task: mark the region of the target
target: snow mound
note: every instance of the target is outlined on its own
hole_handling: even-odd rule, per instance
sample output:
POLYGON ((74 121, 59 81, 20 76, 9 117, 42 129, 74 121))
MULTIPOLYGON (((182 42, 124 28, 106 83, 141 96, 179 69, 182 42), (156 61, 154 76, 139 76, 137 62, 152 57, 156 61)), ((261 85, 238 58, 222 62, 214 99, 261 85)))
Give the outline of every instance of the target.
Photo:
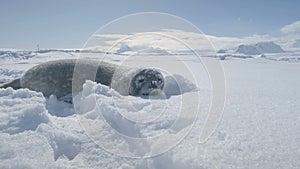
POLYGON ((70 160, 74 159, 77 156, 80 151, 81 142, 79 136, 81 136, 82 135, 77 135, 63 128, 59 128, 55 127, 56 126, 41 124, 36 131, 46 137, 47 141, 47 142, 51 147, 53 151, 54 159, 56 160, 61 157, 65 157, 70 160))
POLYGON ((61 117, 71 116, 71 115, 75 114, 74 109, 73 111, 73 106, 74 105, 70 104, 72 100, 72 96, 71 95, 67 95, 67 96, 60 99, 56 99, 58 98, 54 95, 52 95, 47 99, 46 100, 46 108, 50 114, 54 116, 61 117))
POLYGON ((195 91, 198 89, 197 86, 190 81, 184 77, 180 75, 176 74, 175 74, 171 76, 166 76, 165 79, 165 84, 164 91, 166 95, 167 96, 169 97, 173 95, 179 95, 188 92, 195 91))
POLYGON ((226 53, 228 51, 224 49, 221 49, 216 52, 218 53, 226 53))
MULTIPOLYGON (((76 96, 74 100, 74 104, 76 112, 79 116, 81 124, 85 129, 86 133, 98 144, 111 153, 118 154, 122 156, 130 156, 134 157, 143 156, 150 156, 158 154, 162 151, 161 147, 167 147, 171 144, 175 144, 177 139, 184 135, 193 122, 194 118, 192 115, 184 116, 185 113, 190 114, 194 106, 190 106, 184 107, 181 96, 175 96, 170 100, 163 95, 160 97, 150 97, 150 99, 144 99, 139 97, 127 96, 123 96, 108 87, 91 81, 88 81, 84 84, 82 93, 76 96), (167 138, 154 139, 151 137, 155 137, 158 135, 163 135, 167 138), (182 119, 178 121, 178 117, 181 112, 182 119), (150 137, 153 139, 148 139, 150 137)), ((194 92, 190 92, 190 96, 186 96, 196 101, 198 99, 193 99, 196 93, 194 92)), ((184 88, 185 92, 188 92, 188 88, 184 88)), ((193 101, 186 101, 193 105, 193 101)))
POLYGON ((25 131, 16 135, 10 135, 6 133, 0 133, 1 142, 0 143, 0 158, 1 162, 0 164, 0 168, 15 168, 19 169, 26 168, 50 168, 54 167, 54 163, 53 152, 49 144, 47 144, 47 139, 42 135, 33 131, 25 131))
POLYGON ((10 58, 10 59, 12 58, 27 59, 31 58, 35 56, 36 56, 36 52, 34 51, 21 51, 15 50, 17 51, 13 51, 7 50, 9 51, 0 51, 0 57, 1 59, 6 58, 10 58))
POLYGON ((39 124, 43 123, 47 123, 49 120, 46 110, 44 106, 45 102, 45 98, 43 97, 41 93, 34 92, 27 89, 13 90, 11 87, 6 89, 0 89, 0 132, 6 133, 13 134, 22 132, 26 130, 35 130, 39 124))
MULTIPOLYGON (((82 137, 82 131, 79 126, 74 117, 61 119, 50 115, 46 109, 46 100, 41 93, 36 92, 25 89, 13 90, 11 87, 6 89, 0 89, 0 136, 1 140, 0 147, 0 159, 1 161, 0 168, 31 168, 35 166, 42 166, 45 168, 54 168, 54 161, 65 158, 69 160, 73 159, 78 155, 82 141, 84 141, 86 137, 82 137)), ((55 104, 59 105, 59 103, 53 103, 52 107, 55 104)), ((52 100, 56 100, 53 97, 52 100)))
POLYGON ((266 53, 280 53, 284 52, 282 48, 278 45, 273 42, 261 42, 251 45, 240 45, 237 50, 236 52, 241 53, 248 55, 256 55, 266 53))

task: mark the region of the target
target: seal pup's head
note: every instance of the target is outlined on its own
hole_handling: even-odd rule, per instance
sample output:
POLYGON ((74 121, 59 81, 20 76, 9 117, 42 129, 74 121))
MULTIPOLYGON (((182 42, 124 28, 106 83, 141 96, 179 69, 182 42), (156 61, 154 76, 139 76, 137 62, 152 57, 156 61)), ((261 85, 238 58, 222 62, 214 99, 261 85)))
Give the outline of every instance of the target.
POLYGON ((134 96, 149 95, 154 95, 158 94, 158 91, 161 91, 163 88, 165 83, 163 75, 161 74, 159 70, 153 69, 143 69, 140 71, 132 78, 130 83, 129 94, 134 96))

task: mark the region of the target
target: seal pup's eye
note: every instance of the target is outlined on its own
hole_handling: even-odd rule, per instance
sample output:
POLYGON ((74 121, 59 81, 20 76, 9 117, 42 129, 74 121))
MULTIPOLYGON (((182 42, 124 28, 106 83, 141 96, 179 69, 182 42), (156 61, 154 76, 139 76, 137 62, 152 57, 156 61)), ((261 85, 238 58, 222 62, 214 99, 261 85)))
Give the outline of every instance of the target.
POLYGON ((160 78, 159 77, 157 81, 159 82, 157 83, 162 83, 162 79, 160 78))
POLYGON ((143 78, 139 78, 138 81, 140 83, 142 83, 146 80, 143 78))

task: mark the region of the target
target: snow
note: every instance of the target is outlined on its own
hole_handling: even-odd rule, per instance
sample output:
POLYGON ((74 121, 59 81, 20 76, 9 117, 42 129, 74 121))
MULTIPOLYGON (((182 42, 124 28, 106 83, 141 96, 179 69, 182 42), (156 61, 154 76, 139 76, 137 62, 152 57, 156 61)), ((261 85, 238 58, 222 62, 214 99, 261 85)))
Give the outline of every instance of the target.
POLYGON ((177 95, 182 94, 188 92, 197 90, 197 86, 184 77, 180 75, 176 74, 171 75, 173 76, 166 76, 165 79, 165 84, 164 91, 167 97, 168 96, 177 95))
MULTIPOLYGON (((73 105, 58 99, 53 95, 46 99, 41 93, 25 89, 13 90, 12 88, 0 89, 0 168, 129 168, 137 168, 174 169, 189 168, 193 169, 214 168, 296 168, 300 165, 299 156, 300 139, 299 130, 300 126, 299 105, 300 96, 299 61, 300 55, 296 52, 287 52, 283 53, 268 53, 263 56, 223 53, 219 56, 227 55, 222 62, 226 76, 227 97, 223 117, 214 134, 205 143, 198 143, 199 137, 209 110, 212 96, 209 84, 206 79, 204 71, 195 72, 201 68, 201 63, 196 61, 189 55, 179 55, 177 61, 185 61, 195 73, 197 77, 197 86, 188 76, 184 76, 180 69, 175 73, 165 74, 166 82, 165 94, 150 99, 130 96, 123 96, 106 86, 89 81, 84 84, 83 91, 76 96, 73 105), (195 107, 199 108, 198 114, 193 114, 195 107), (238 56, 249 56, 245 60, 238 56), (148 158, 130 158, 143 156, 148 158)), ((74 50, 50 50, 46 52, 14 51, 2 51, 1 58, 0 77, 1 81, 8 81, 21 76, 26 70, 35 65, 46 61, 67 58, 76 58, 80 54, 74 50)), ((117 64, 124 60, 123 55, 109 54, 105 60, 117 64)), ((91 58, 98 57, 99 53, 91 51, 85 51, 81 57, 91 58)), ((174 49, 172 54, 165 54, 160 58, 161 62, 166 58, 174 57, 174 49)), ((150 54, 144 58, 150 60, 155 57, 150 54)), ((220 59, 217 54, 213 59, 220 59)), ((153 61, 158 65, 157 58, 153 61)))
POLYGON ((7 88, 9 89, 0 90, 1 103, 1 114, 0 131, 4 133, 14 134, 22 132, 26 130, 35 130, 39 124, 43 123, 48 122, 48 117, 46 113, 45 114, 46 110, 44 106, 45 99, 40 93, 32 92, 27 89, 22 89, 15 91, 11 88, 7 88), (25 109, 22 104, 26 104, 25 109))

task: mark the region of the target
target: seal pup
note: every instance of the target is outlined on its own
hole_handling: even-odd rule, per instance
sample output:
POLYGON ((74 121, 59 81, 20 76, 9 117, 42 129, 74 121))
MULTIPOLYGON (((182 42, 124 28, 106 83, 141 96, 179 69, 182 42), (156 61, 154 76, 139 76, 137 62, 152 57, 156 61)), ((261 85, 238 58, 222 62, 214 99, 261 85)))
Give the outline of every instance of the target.
POLYGON ((4 84, 0 85, 0 88, 4 88, 11 87, 15 89, 23 88, 27 88, 35 91, 42 92, 44 96, 48 97, 53 94, 60 98, 75 92, 76 93, 82 90, 82 86, 86 80, 91 80, 108 86, 119 92, 122 95, 131 95, 135 96, 144 95, 155 95, 157 90, 162 90, 165 84, 163 75, 161 73, 158 69, 150 68, 131 68, 101 61, 89 59, 67 59, 63 60, 58 60, 46 62, 33 67, 26 71, 24 75, 20 78, 4 84))

